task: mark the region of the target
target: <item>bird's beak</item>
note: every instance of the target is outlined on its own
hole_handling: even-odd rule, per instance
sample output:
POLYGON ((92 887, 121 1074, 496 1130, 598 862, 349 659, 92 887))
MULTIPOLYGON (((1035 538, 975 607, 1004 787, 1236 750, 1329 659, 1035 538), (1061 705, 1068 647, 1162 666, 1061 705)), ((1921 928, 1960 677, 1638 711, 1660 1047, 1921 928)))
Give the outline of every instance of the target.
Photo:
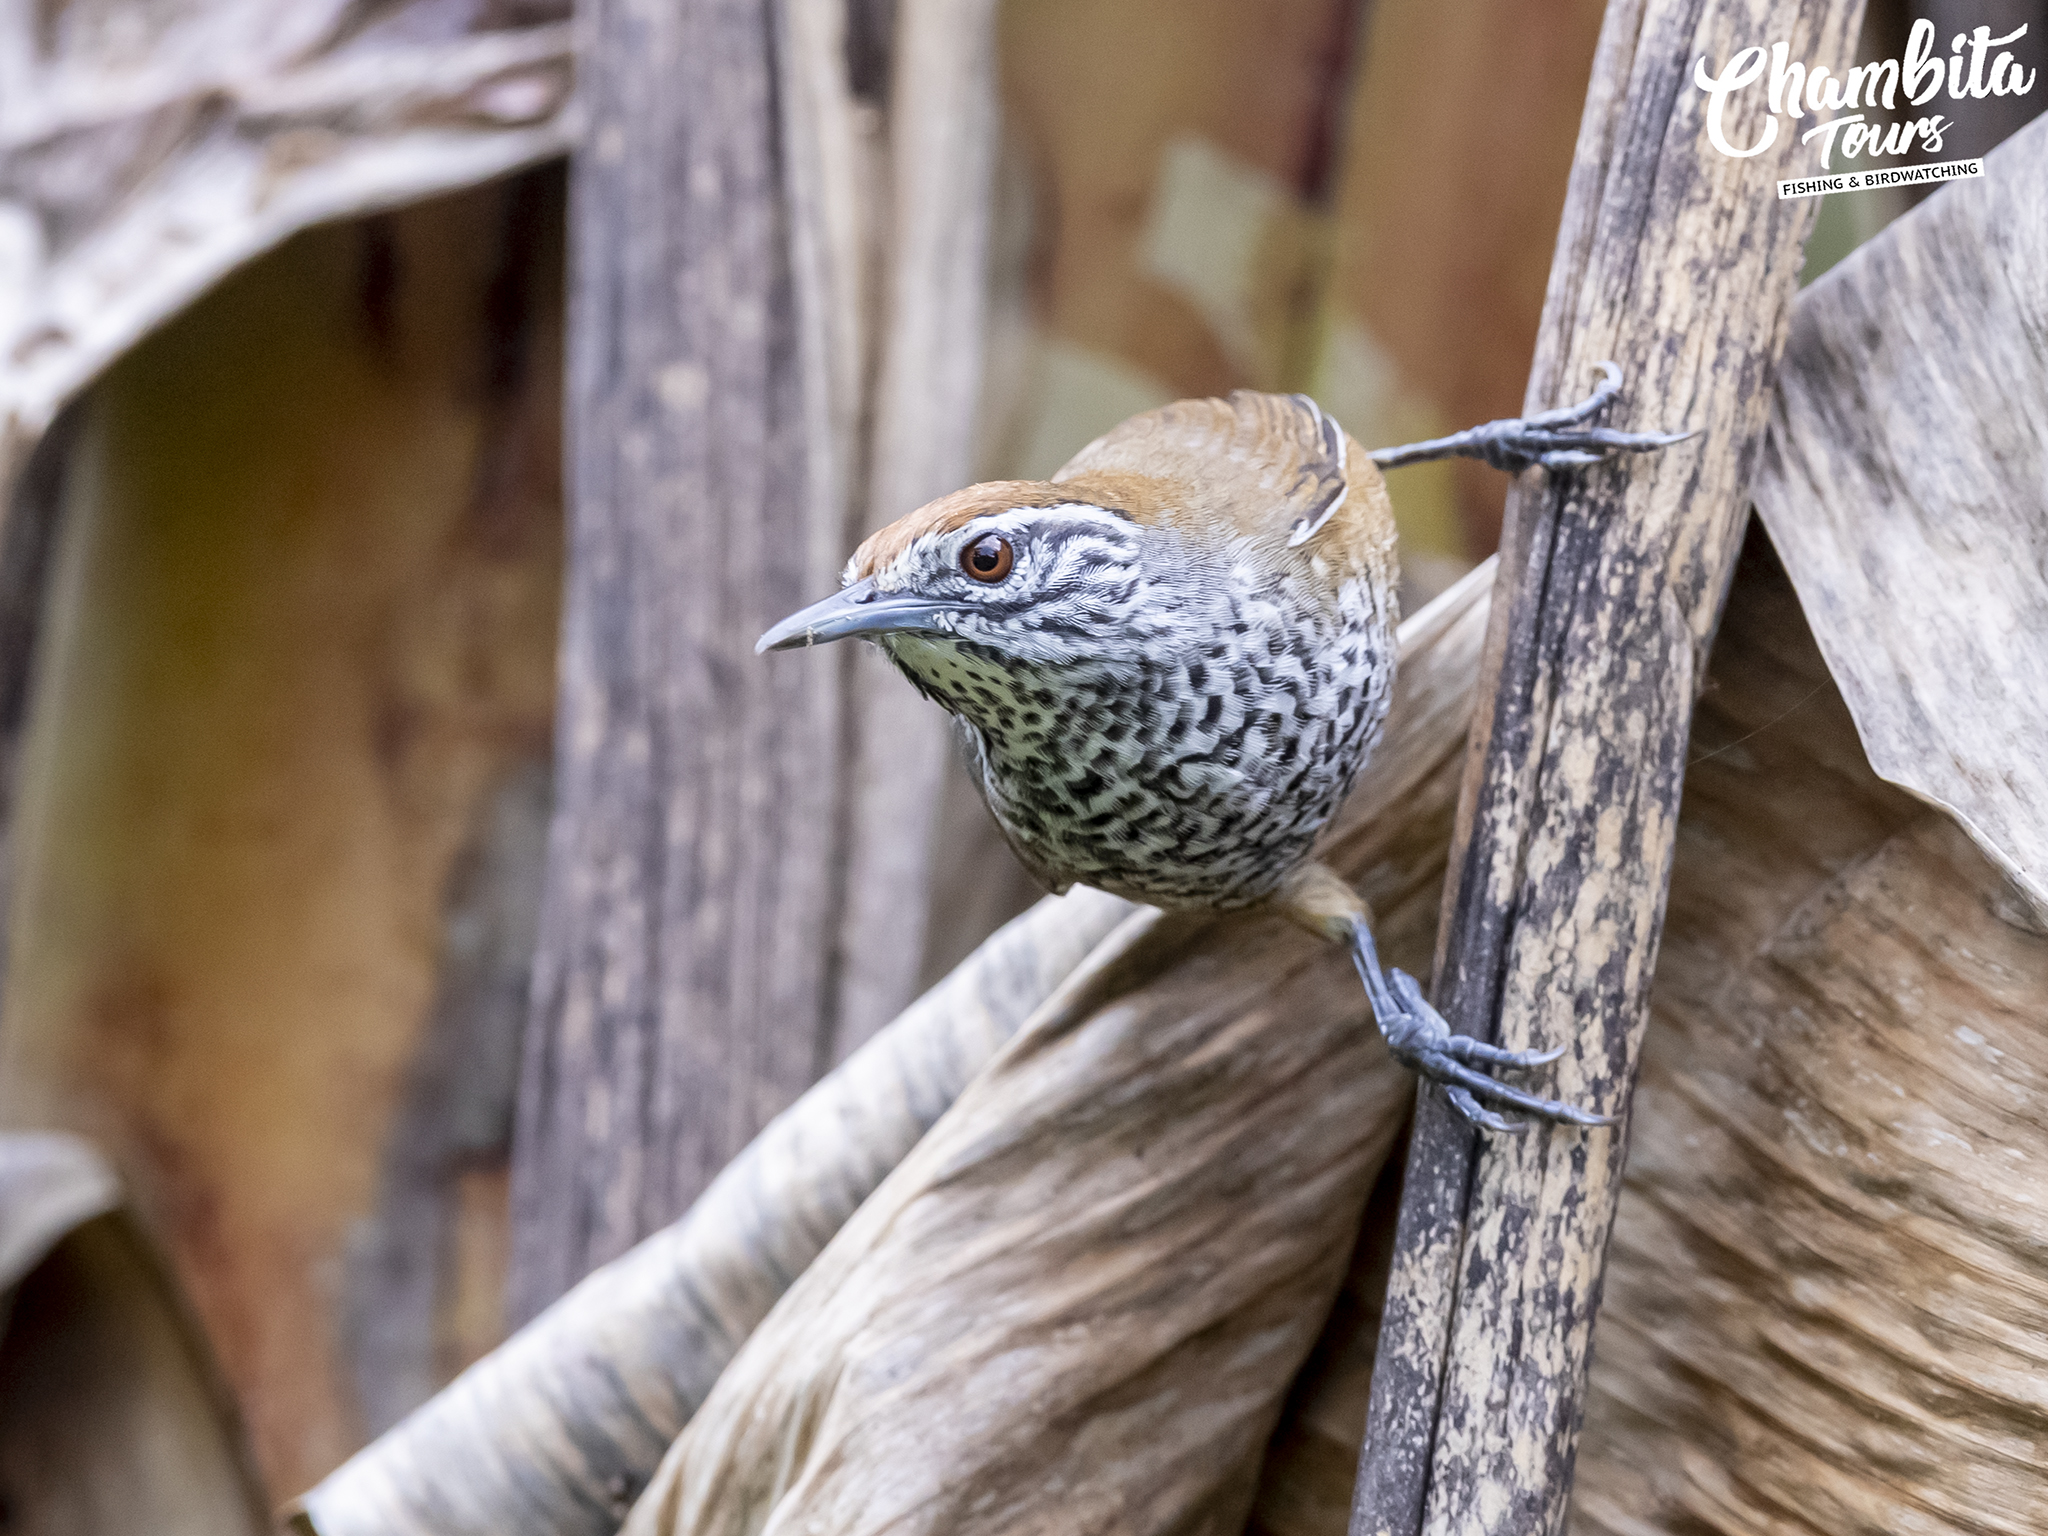
POLYGON ((881 592, 870 576, 794 614, 769 629, 756 644, 756 654, 826 642, 857 635, 937 629, 936 617, 954 611, 954 605, 910 594, 881 592))

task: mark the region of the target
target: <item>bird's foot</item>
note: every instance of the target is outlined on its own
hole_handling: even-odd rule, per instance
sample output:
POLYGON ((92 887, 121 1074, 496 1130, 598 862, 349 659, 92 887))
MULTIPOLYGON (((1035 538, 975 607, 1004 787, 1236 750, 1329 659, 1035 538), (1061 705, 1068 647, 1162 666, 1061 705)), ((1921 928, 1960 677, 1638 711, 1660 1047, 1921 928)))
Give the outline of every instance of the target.
POLYGON ((1631 433, 1584 424, 1616 398, 1622 385, 1622 371, 1613 361, 1599 363, 1603 379, 1591 395, 1575 405, 1527 417, 1498 420, 1438 439, 1373 452, 1372 461, 1383 470, 1445 457, 1474 457, 1512 473, 1538 464, 1552 470, 1591 465, 1617 453, 1654 451, 1687 439, 1695 433, 1631 433))
POLYGON ((1382 971, 1367 922, 1358 918, 1352 925, 1352 953, 1384 1039, 1395 1059, 1411 1070, 1443 1085, 1452 1107, 1471 1124, 1490 1131, 1520 1134, 1529 1123, 1510 1119, 1479 1104, 1480 1097, 1501 1103, 1542 1119, 1585 1126, 1613 1125, 1616 1119, 1560 1101, 1546 1099, 1495 1080, 1475 1068, 1520 1069, 1548 1064, 1563 1055, 1563 1047, 1547 1051, 1514 1051, 1451 1032, 1444 1018, 1428 1003, 1414 978, 1398 968, 1382 971))

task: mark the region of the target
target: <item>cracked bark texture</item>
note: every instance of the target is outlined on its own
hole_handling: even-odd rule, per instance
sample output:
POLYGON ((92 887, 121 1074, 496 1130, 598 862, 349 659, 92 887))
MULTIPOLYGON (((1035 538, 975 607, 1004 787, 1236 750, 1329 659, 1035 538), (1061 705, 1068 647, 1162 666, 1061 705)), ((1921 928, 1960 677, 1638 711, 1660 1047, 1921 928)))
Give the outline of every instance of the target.
POLYGON ((619 2, 593 6, 581 81, 591 120, 572 167, 569 379, 570 535, 556 740, 556 801, 515 1143, 512 1317, 527 1318, 583 1274, 679 1214, 725 1162, 821 1072, 839 789, 839 684, 831 668, 763 668, 752 641, 775 620, 831 586, 843 536, 838 509, 810 471, 826 446, 808 426, 774 6, 767 0, 702 0, 652 9, 619 2))
POLYGON ((679 1215, 776 1112, 912 1000, 921 964, 947 724, 872 655, 754 657, 753 640, 775 620, 829 590, 862 531, 966 480, 980 366, 985 231, 994 139, 992 5, 808 6, 781 0, 693 0, 667 9, 597 4, 580 68, 589 124, 572 172, 571 561, 558 733, 557 804, 516 1157, 512 1316, 525 1319, 588 1270, 679 1215))

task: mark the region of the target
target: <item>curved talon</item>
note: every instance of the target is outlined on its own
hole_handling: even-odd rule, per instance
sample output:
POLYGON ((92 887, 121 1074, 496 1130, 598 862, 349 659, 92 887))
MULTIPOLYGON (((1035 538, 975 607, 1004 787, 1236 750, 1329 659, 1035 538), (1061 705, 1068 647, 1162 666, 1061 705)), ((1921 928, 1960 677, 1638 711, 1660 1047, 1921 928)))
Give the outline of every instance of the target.
POLYGON ((1462 1035, 1451 1035, 1441 1049, 1455 1058, 1467 1062, 1477 1062, 1498 1068, 1525 1069, 1546 1065, 1561 1059, 1567 1047, 1561 1046, 1546 1050, 1511 1050, 1462 1035))
POLYGON ((1453 1085, 1446 1088, 1446 1096, 1452 1106, 1465 1120, 1477 1127, 1502 1134, 1522 1135, 1529 1129, 1529 1122, 1511 1120, 1480 1105, 1467 1089, 1453 1085))
POLYGON ((1436 1053, 1425 1068, 1427 1074, 1448 1085, 1462 1085, 1478 1096, 1506 1104, 1546 1119, 1591 1127, 1617 1124, 1615 1117, 1595 1113, 1561 1101, 1544 1099, 1488 1077, 1441 1053, 1436 1053))

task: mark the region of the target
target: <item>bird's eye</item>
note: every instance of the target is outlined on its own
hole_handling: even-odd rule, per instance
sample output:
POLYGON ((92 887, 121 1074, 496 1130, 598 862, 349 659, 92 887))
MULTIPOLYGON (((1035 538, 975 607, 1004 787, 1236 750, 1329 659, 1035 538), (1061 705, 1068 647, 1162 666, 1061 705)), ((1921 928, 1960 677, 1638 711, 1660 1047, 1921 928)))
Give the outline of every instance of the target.
POLYGON ((970 544, 963 550, 960 561, 962 570, 974 580, 991 584, 1003 581, 1010 573, 1014 564, 1014 553, 1009 540, 994 534, 988 534, 970 544))

